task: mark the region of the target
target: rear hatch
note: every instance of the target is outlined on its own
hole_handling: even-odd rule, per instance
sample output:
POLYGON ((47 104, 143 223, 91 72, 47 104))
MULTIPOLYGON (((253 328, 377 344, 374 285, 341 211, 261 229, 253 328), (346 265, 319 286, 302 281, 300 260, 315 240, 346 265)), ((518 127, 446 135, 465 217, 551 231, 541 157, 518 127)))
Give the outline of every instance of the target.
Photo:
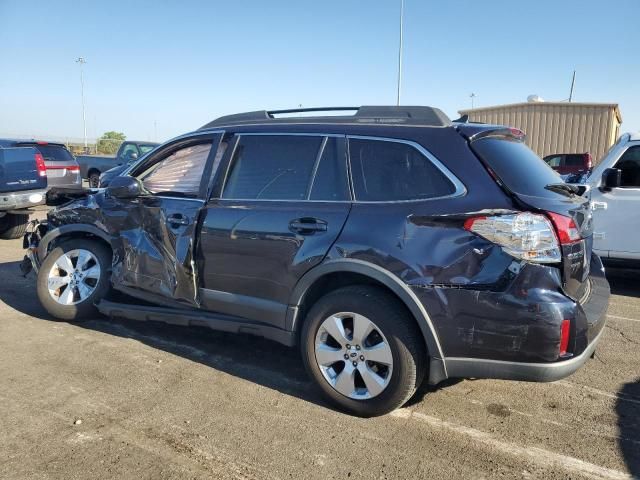
MULTIPOLYGON (((566 294, 575 300, 583 302, 589 294, 589 270, 591 262, 593 225, 589 193, 584 193, 584 187, 572 186, 564 183, 561 177, 531 150, 524 143, 524 134, 518 130, 505 128, 489 129, 478 132, 478 127, 470 127, 466 135, 470 140, 471 148, 499 184, 516 202, 521 209, 542 213, 551 219, 561 244, 563 285, 566 294), (566 222, 565 229, 571 229, 577 240, 562 238, 566 230, 559 227, 561 222, 566 222), (574 220, 572 225, 568 219, 574 220)), ((458 129, 464 134, 464 126, 458 129)))
POLYGON ((27 148, 0 148, 0 193, 8 193, 32 190, 47 189, 47 181, 46 172, 40 156, 40 169, 38 166, 36 155, 41 155, 33 148, 25 147, 27 148))
POLYGON ((35 147, 43 156, 46 166, 50 184, 65 184, 74 182, 79 174, 79 166, 72 154, 67 149, 63 144, 50 143, 46 142, 23 142, 16 144, 19 146, 28 146, 35 147))

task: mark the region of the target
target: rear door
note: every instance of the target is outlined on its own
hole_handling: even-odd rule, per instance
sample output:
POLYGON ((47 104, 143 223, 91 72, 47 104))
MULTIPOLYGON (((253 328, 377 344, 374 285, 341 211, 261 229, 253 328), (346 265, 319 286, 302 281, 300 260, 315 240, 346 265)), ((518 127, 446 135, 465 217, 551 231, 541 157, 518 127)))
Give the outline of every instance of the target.
POLYGON ((209 134, 181 140, 168 145, 138 166, 130 173, 141 181, 147 193, 135 199, 119 200, 122 204, 123 215, 127 216, 135 227, 120 231, 123 257, 114 267, 113 284, 134 290, 127 293, 140 293, 142 297, 166 303, 193 307, 199 305, 197 285, 198 281, 194 254, 196 249, 199 216, 204 206, 213 159, 221 138, 221 134, 209 134))
POLYGON ((640 259, 640 144, 632 145, 623 151, 613 167, 622 170, 622 181, 621 186, 610 191, 602 191, 597 188, 593 190, 592 196, 594 208, 594 223, 595 227, 594 238, 594 246, 597 252, 604 257, 636 259, 640 259))
POLYGON ((580 299, 588 289, 588 281, 593 239, 593 225, 590 198, 573 194, 561 188, 547 188, 554 185, 565 185, 561 177, 524 144, 521 133, 506 129, 494 132, 485 132, 472 139, 471 147, 496 179, 512 196, 523 209, 529 209, 543 213, 551 218, 550 214, 555 213, 572 219, 575 223, 581 240, 562 245, 562 264, 563 282, 565 293, 575 299, 580 299))
POLYGON ((203 218, 199 247, 198 264, 201 270, 201 296, 203 308, 268 323, 283 329, 288 302, 292 289, 303 274, 322 261, 344 225, 352 204, 347 177, 345 140, 343 136, 278 134, 240 134, 230 141, 223 167, 217 180, 213 195, 207 205, 203 218))

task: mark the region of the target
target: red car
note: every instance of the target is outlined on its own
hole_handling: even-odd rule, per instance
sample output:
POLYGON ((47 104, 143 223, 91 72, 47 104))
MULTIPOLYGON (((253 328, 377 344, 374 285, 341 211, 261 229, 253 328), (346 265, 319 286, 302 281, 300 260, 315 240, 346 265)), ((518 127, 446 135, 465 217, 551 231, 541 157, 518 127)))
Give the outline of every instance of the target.
POLYGON ((546 155, 543 159, 549 166, 562 175, 581 175, 579 176, 590 173, 592 168, 592 158, 589 153, 559 154, 546 155))

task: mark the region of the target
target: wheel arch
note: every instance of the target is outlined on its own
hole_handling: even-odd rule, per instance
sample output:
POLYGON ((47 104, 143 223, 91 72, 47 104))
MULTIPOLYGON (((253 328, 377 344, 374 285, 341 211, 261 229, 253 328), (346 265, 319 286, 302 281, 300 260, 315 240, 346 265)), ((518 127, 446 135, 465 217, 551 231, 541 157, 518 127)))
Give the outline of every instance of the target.
POLYGON ((431 359, 430 364, 429 383, 435 384, 447 377, 444 356, 435 328, 426 310, 412 290, 400 279, 386 270, 372 263, 356 259, 341 259, 328 261, 314 268, 305 274, 298 282, 291 296, 289 312, 286 323, 286 329, 291 331, 298 332, 302 323, 304 312, 302 308, 309 293, 322 281, 333 274, 354 274, 367 280, 371 283, 381 285, 390 291, 400 300, 413 316, 421 331, 431 359))
POLYGON ((92 225, 76 224, 64 225, 49 231, 45 235, 41 240, 38 246, 38 259, 41 264, 49 251, 51 246, 65 239, 76 238, 91 238, 96 239, 107 245, 112 252, 113 248, 111 240, 107 233, 92 225))

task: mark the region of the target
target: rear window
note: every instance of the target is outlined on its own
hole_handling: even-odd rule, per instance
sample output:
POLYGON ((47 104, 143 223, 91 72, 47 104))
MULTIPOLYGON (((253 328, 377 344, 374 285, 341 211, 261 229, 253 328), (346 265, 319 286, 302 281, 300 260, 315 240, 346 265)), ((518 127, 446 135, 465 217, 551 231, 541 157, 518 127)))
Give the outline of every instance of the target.
POLYGON ((570 154, 565 157, 565 166, 578 167, 586 166, 585 165, 585 156, 581 154, 570 154))
POLYGON ((32 146, 36 148, 42 155, 45 161, 54 161, 67 162, 75 160, 71 154, 65 147, 56 145, 41 145, 37 144, 25 145, 26 146, 32 146))
POLYGON ((545 189, 545 185, 563 183, 562 177, 522 142, 508 137, 485 137, 477 140, 471 144, 474 151, 493 171, 509 190, 515 193, 528 196, 557 197, 558 193, 545 189))

